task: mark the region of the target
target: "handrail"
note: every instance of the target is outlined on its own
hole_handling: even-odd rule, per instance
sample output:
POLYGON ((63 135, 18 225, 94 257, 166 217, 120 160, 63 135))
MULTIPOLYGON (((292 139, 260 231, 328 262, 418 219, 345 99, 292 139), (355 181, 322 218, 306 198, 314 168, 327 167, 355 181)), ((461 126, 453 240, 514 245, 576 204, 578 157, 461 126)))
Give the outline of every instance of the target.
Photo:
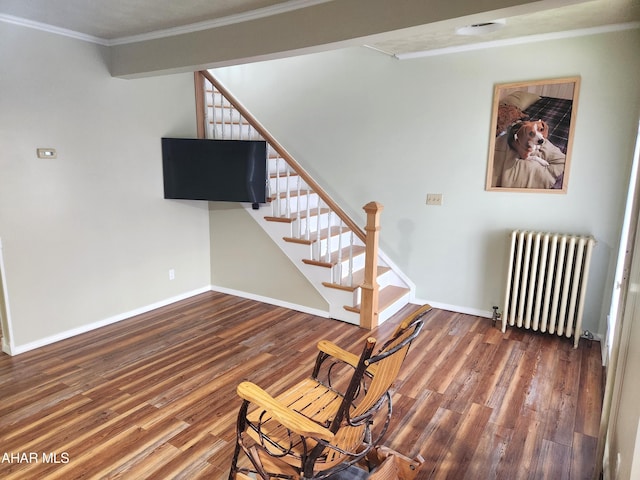
POLYGON ((345 224, 362 242, 366 242, 366 233, 350 217, 347 213, 342 210, 339 206, 329 195, 303 168, 286 150, 266 129, 214 76, 206 70, 198 72, 208 80, 251 125, 267 142, 289 165, 306 183, 345 224))

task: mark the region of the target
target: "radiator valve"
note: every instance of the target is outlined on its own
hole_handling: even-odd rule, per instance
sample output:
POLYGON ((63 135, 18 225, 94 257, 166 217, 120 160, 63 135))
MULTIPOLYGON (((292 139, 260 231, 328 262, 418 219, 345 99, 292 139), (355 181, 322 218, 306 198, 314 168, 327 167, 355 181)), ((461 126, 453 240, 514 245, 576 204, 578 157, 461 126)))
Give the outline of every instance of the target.
POLYGON ((501 318, 501 314, 498 311, 499 306, 494 306, 493 307, 492 306, 493 312, 492 320, 494 328, 496 326, 496 322, 499 322, 501 318))
POLYGON ((594 336, 593 333, 588 330, 586 330, 582 333, 581 337, 586 339, 589 340, 594 340, 594 336))

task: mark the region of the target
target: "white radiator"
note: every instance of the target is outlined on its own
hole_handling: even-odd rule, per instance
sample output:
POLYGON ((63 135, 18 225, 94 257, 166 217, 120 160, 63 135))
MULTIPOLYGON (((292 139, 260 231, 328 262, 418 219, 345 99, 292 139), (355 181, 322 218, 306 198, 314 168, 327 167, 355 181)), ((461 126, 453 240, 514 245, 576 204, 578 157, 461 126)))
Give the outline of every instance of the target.
POLYGON ((574 334, 574 349, 578 346, 581 330, 584 302, 592 251, 595 241, 593 237, 514 230, 511 234, 509 263, 501 330, 505 333, 507 325, 569 337, 574 334))

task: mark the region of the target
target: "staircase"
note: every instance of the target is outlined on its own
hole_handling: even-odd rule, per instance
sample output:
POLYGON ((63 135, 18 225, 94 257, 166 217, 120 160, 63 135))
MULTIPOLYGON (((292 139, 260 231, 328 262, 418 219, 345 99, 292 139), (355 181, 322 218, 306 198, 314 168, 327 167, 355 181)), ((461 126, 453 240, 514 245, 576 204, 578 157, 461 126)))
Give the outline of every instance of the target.
POLYGON ((378 220, 382 206, 372 201, 364 207, 368 217, 367 226, 363 230, 351 219, 242 105, 208 71, 196 72, 199 137, 214 139, 249 140, 265 140, 268 146, 269 204, 255 211, 250 204, 242 204, 247 211, 266 232, 329 304, 329 317, 370 328, 383 322, 412 300, 414 293, 413 285, 377 247, 378 220), (370 307, 371 294, 375 298, 371 322, 364 318, 370 307), (371 280, 367 281, 366 273, 371 272, 371 280))

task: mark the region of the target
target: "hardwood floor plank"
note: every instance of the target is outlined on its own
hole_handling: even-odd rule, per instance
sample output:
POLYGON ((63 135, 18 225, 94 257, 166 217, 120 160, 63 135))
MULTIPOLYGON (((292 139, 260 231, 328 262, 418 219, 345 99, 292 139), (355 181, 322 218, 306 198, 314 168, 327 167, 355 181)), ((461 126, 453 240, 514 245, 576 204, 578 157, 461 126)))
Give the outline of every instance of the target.
POLYGON ((492 479, 499 479, 510 480, 514 477, 498 477, 498 469, 503 462, 507 452, 510 447, 509 443, 512 433, 512 431, 494 423, 488 422, 486 427, 478 439, 478 445, 472 458, 469 466, 463 478, 467 480, 492 479))
POLYGON ((484 380, 482 372, 486 370, 485 364, 491 364, 496 350, 495 346, 487 343, 479 343, 473 350, 459 370, 453 380, 444 393, 447 397, 447 401, 443 405, 445 408, 462 413, 474 402, 471 399, 475 396, 477 390, 484 380))
MULTIPOLYGON (((415 306, 408 306, 377 329, 369 332, 353 325, 215 292, 210 292, 14 357, 0 355, 0 454, 35 454, 37 461, 0 461, 0 478, 9 480, 135 478, 220 480, 227 477, 235 439, 235 424, 240 402, 234 389, 243 380, 253 381, 275 395, 311 373, 319 339, 327 339, 357 354, 368 335, 384 339, 415 306)), ((509 328, 504 335, 489 319, 435 309, 426 319, 424 329, 412 347, 395 385, 393 415, 384 444, 411 457, 420 454, 426 459, 418 479, 587 479, 593 470, 602 398, 602 370, 598 345, 582 345, 574 351, 570 340, 509 328)))
POLYGON ((597 449, 597 437, 594 437, 575 432, 572 446, 570 476, 571 480, 592 480, 596 466, 592 463, 584 460, 595 457, 597 449))
POLYGON ((454 441, 449 448, 436 471, 434 471, 432 478, 437 479, 458 479, 463 478, 470 466, 473 457, 478 446, 478 442, 473 440, 478 438, 485 429, 491 414, 491 408, 476 404, 471 404, 466 415, 462 418, 460 427, 455 434, 455 439, 467 439, 467 441, 454 441))
MULTIPOLYGON (((491 406, 492 398, 502 377, 504 371, 513 351, 516 346, 514 342, 507 341, 503 341, 498 344, 490 343, 495 346, 495 351, 492 357, 487 358, 487 365, 491 365, 491 368, 484 368, 481 372, 482 374, 480 379, 478 388, 470 400, 475 403, 491 406)), ((500 391, 504 394, 504 386, 500 391)), ((496 400, 493 400, 494 404, 497 404, 496 400)))
MULTIPOLYGON (((164 480, 168 478, 197 478, 197 475, 204 474, 210 470, 212 466, 208 460, 213 456, 221 455, 224 447, 228 446, 228 443, 209 435, 203 437, 186 449, 182 451, 168 462, 161 465, 156 465, 153 471, 147 473, 144 477, 140 476, 134 478, 144 478, 148 480, 164 480)), ((215 476, 210 478, 219 478, 219 476, 215 476)))
POLYGON ((505 452, 504 457, 499 463, 496 473, 496 478, 510 478, 515 479, 526 478, 532 467, 532 462, 539 456, 542 446, 543 437, 542 436, 541 421, 537 420, 534 415, 521 415, 517 420, 515 426, 509 439, 508 447, 505 452))
POLYGON ((567 352, 559 351, 560 358, 556 369, 553 373, 553 387, 551 392, 549 408, 546 415, 544 438, 563 445, 571 446, 575 424, 577 405, 578 389, 580 378, 580 364, 577 360, 580 355, 580 351, 574 350, 567 352), (572 416, 566 413, 573 412, 572 416))
POLYGON ((491 422, 496 423, 510 429, 514 427, 517 417, 520 413, 523 404, 526 391, 528 376, 531 366, 526 363, 526 358, 523 351, 518 348, 511 351, 497 384, 487 404, 494 409, 491 422))
POLYGON ((538 420, 543 421, 546 419, 550 406, 553 388, 553 384, 550 380, 550 375, 558 370, 558 354, 557 349, 543 347, 538 349, 535 354, 534 360, 534 375, 528 389, 524 404, 525 409, 529 412, 533 412, 538 420))
POLYGON ((589 351, 593 348, 598 348, 599 343, 586 342, 585 346, 582 350, 580 377, 578 391, 579 391, 575 423, 575 431, 588 436, 597 438, 599 433, 600 421, 590 412, 602 410, 602 398, 600 394, 603 383, 604 371, 598 356, 589 351))
POLYGON ((571 460, 570 447, 553 442, 543 438, 540 455, 537 460, 537 465, 533 474, 529 478, 539 480, 553 479, 556 480, 568 480, 570 477, 571 460))
MULTIPOLYGON (((461 427, 463 416, 458 413, 441 408, 439 408, 428 423, 421 429, 419 424, 415 427, 416 437, 415 450, 419 449, 419 453, 424 457, 425 461, 417 478, 433 478, 442 469, 446 475, 451 465, 443 463, 449 451, 451 450, 456 434, 461 427)), ((410 457, 414 457, 417 452, 411 452, 410 457)))

